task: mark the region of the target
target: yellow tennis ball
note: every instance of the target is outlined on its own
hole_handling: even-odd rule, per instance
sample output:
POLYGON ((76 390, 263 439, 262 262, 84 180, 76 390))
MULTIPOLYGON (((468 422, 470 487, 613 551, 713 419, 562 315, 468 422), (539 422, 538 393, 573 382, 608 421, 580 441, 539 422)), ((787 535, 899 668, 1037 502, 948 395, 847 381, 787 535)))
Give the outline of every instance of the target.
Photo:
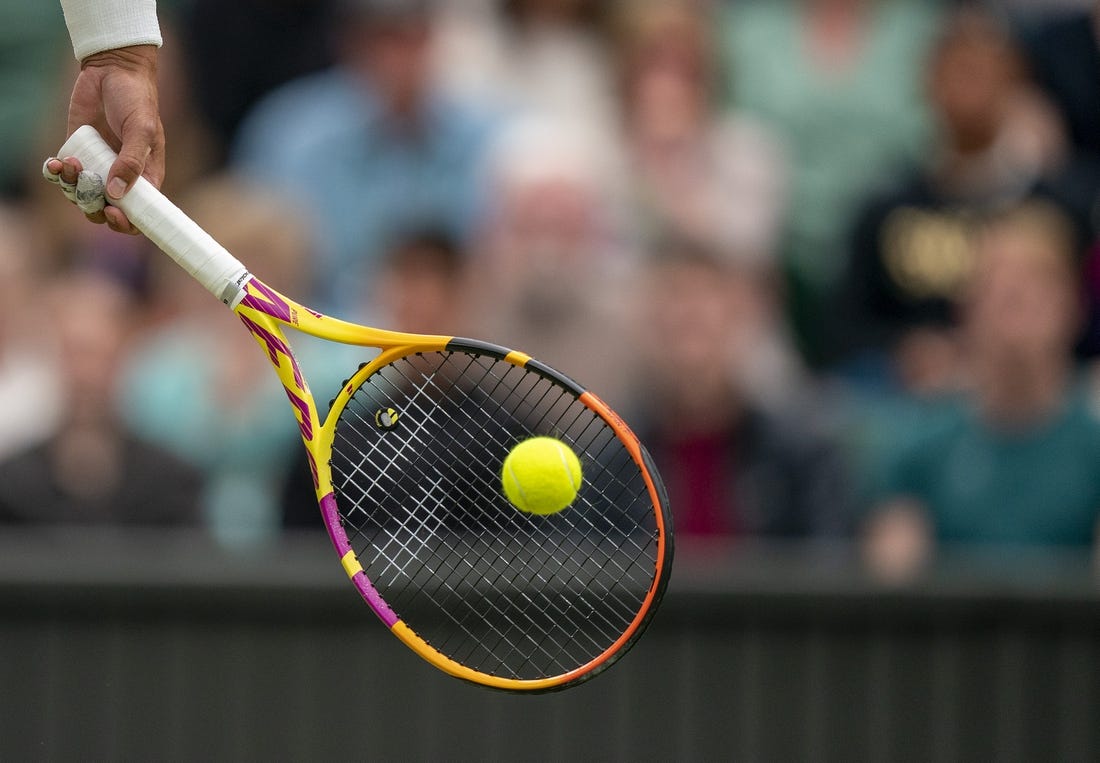
POLYGON ((582 471, 580 461, 572 449, 560 440, 545 435, 525 440, 516 445, 504 460, 501 479, 504 493, 510 502, 522 511, 540 515, 549 515, 563 510, 574 501, 582 483, 582 471))

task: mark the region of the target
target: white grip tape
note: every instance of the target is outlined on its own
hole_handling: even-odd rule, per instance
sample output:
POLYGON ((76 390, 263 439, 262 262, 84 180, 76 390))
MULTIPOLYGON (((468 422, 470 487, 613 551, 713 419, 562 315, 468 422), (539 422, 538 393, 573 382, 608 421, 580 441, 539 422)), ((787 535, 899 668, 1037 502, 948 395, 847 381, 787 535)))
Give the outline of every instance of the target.
MULTIPOLYGON (((244 286, 249 277, 247 268, 144 178, 140 178, 123 198, 110 203, 119 207, 142 233, 174 260, 217 298, 233 309, 244 296, 244 286)), ((117 155, 93 127, 86 125, 77 129, 57 153, 60 158, 75 157, 81 161, 85 170, 97 173, 105 179, 117 155)))

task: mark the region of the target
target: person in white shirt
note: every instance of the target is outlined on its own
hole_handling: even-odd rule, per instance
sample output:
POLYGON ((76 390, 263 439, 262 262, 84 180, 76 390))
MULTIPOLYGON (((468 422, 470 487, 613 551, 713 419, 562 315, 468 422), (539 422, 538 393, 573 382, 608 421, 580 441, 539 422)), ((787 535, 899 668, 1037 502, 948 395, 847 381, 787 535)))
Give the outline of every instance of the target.
MULTIPOLYGON (((107 199, 120 199, 141 175, 159 187, 163 179, 165 137, 159 114, 156 72, 157 52, 162 40, 156 13, 156 0, 61 0, 75 56, 81 62, 81 70, 75 81, 68 114, 68 134, 83 124, 93 124, 120 154, 106 178, 107 199)), ((100 212, 87 216, 95 222, 105 223, 113 230, 134 234, 138 232, 119 208, 108 205, 100 212)), ((81 168, 78 161, 63 156, 46 163, 49 171, 67 183, 75 183, 81 168)))

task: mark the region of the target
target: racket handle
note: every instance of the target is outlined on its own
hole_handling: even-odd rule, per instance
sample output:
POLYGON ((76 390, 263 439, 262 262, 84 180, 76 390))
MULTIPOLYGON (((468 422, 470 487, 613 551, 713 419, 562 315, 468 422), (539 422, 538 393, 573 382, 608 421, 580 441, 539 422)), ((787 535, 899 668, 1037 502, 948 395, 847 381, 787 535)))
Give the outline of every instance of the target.
MULTIPOLYGON (((109 203, 121 209, 139 230, 223 303, 234 309, 244 295, 243 287, 249 278, 248 269, 144 178, 140 178, 123 198, 109 203)), ((85 170, 99 174, 105 181, 117 155, 93 126, 85 125, 76 130, 59 150, 58 157, 77 157, 85 170)))

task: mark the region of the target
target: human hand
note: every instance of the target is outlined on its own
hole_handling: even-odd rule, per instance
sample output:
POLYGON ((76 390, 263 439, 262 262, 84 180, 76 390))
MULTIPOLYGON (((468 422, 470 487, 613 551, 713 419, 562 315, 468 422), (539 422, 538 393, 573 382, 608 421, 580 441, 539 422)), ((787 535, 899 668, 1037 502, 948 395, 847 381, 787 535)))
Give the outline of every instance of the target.
POLYGON ((882 582, 893 584, 905 583, 914 579, 932 556, 934 543, 932 526, 926 510, 917 500, 909 498, 897 498, 880 505, 865 524, 861 536, 863 557, 870 572, 882 582))
MULTIPOLYGON (((119 154, 105 179, 107 201, 116 200, 122 197, 141 175, 158 188, 164 177, 164 133, 159 114, 156 73, 157 47, 150 45, 138 45, 93 54, 84 60, 73 88, 68 117, 68 135, 84 124, 92 124, 119 154)), ((105 223, 113 230, 133 234, 139 233, 121 210, 108 205, 102 211, 86 215, 94 222, 105 223)), ((76 183, 81 167, 77 161, 64 157, 47 162, 48 170, 68 183, 76 183)))

